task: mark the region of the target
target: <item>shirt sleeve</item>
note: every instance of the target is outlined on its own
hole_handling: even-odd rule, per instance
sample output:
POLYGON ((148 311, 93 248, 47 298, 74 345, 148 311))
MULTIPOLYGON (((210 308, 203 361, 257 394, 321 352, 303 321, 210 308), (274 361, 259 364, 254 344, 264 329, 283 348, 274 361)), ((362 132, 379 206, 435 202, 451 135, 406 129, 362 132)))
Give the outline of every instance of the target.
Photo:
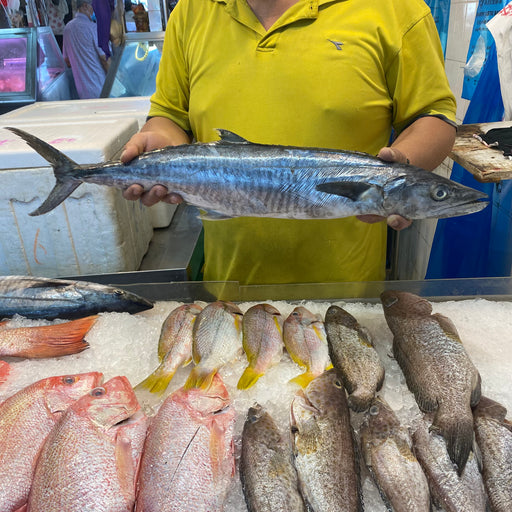
POLYGON ((456 101, 449 85, 444 66, 444 59, 438 33, 432 15, 428 13, 406 31, 402 39, 402 46, 393 61, 387 73, 388 86, 393 100, 393 128, 399 133, 418 118, 426 116, 437 116, 456 127, 456 101))
POLYGON ((161 116, 170 119, 188 133, 191 129, 188 113, 189 107, 190 86, 183 41, 183 28, 186 21, 185 10, 185 0, 180 0, 171 14, 166 30, 161 58, 156 80, 156 90, 150 100, 149 117, 161 116))

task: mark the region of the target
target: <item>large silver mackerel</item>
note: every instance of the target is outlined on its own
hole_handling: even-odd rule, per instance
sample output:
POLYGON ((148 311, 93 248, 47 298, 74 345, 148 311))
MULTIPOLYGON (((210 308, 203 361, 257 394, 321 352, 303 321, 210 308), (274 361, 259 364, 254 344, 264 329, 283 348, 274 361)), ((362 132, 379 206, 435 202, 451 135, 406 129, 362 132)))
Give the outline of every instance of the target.
POLYGON ((368 154, 338 150, 259 144, 252 143, 227 130, 217 130, 222 140, 216 142, 187 144, 148 152, 126 164, 116 161, 90 165, 78 165, 57 149, 34 136, 17 128, 7 128, 24 140, 53 166, 57 183, 46 200, 30 215, 39 215, 49 212, 61 203, 83 182, 110 186, 122 189, 136 183, 147 189, 156 184, 164 185, 171 192, 179 193, 187 203, 205 209, 213 219, 245 216, 304 219, 311 218, 337 218, 365 214, 383 215, 398 214, 410 219, 451 217, 481 211, 486 205, 487 195, 412 165, 385 162, 368 154))

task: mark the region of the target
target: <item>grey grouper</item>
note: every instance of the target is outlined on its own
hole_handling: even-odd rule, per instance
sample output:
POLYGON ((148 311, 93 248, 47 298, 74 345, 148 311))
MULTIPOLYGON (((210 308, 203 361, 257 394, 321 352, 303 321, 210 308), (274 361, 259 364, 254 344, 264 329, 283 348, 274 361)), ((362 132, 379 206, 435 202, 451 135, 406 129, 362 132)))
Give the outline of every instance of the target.
POLYGON ((393 334, 393 353, 405 376, 408 387, 413 393, 420 409, 425 412, 435 412, 431 429, 437 432, 445 439, 450 458, 458 467, 458 473, 462 473, 472 447, 473 439, 473 419, 471 407, 477 405, 481 391, 481 381, 479 373, 466 352, 451 320, 439 314, 432 314, 432 305, 425 299, 411 293, 395 291, 387 291, 380 294, 387 323, 393 334))
POLYGON ((187 144, 148 152, 126 164, 117 161, 88 165, 78 165, 57 149, 34 136, 17 128, 6 128, 22 138, 53 166, 56 184, 46 201, 30 215, 39 215, 49 212, 61 203, 83 182, 91 183, 125 189, 132 184, 139 184, 147 190, 157 183, 163 185, 171 192, 180 194, 186 202, 207 211, 207 217, 216 219, 245 216, 304 219, 313 218, 336 218, 367 214, 387 216, 397 214, 410 219, 451 217, 481 211, 486 205, 487 195, 412 165, 386 162, 364 153, 315 148, 254 144, 227 130, 217 130, 222 139, 216 142, 187 144))

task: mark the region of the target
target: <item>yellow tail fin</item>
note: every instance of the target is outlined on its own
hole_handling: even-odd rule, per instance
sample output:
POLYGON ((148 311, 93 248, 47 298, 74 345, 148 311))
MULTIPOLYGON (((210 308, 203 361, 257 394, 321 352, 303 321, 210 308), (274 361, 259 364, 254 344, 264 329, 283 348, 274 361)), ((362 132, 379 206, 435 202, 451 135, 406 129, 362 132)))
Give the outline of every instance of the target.
POLYGON ((210 387, 217 370, 215 369, 212 370, 207 368, 203 368, 199 366, 195 366, 191 371, 187 380, 184 385, 184 389, 197 388, 204 390, 206 390, 210 387))
POLYGON ((248 366, 244 371, 239 380, 237 386, 238 389, 243 390, 247 389, 253 386, 263 374, 256 371, 252 368, 248 366))
POLYGON ((307 388, 308 384, 317 376, 312 373, 308 371, 295 377, 289 381, 299 385, 303 388, 307 388))
POLYGON ((163 363, 151 374, 145 379, 135 386, 135 391, 142 390, 148 390, 150 393, 159 395, 163 394, 166 390, 176 371, 166 371, 163 363))

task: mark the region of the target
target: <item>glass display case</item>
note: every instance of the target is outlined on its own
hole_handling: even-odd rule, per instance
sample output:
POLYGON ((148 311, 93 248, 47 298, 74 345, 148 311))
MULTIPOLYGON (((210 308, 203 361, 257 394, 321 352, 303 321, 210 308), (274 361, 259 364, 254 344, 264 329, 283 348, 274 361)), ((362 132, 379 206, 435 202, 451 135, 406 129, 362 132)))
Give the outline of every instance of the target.
POLYGON ((118 49, 113 57, 101 94, 102 98, 114 97, 149 96, 155 91, 155 83, 163 46, 164 32, 152 32, 144 33, 137 32, 126 34, 124 44, 118 49))
POLYGON ((36 76, 36 34, 35 29, 0 29, 0 114, 4 112, 35 101, 37 93, 36 76))
POLYGON ((71 99, 71 89, 70 74, 50 27, 39 27, 37 28, 27 28, 5 29, 0 30, 0 114, 37 101, 62 100, 71 99))

